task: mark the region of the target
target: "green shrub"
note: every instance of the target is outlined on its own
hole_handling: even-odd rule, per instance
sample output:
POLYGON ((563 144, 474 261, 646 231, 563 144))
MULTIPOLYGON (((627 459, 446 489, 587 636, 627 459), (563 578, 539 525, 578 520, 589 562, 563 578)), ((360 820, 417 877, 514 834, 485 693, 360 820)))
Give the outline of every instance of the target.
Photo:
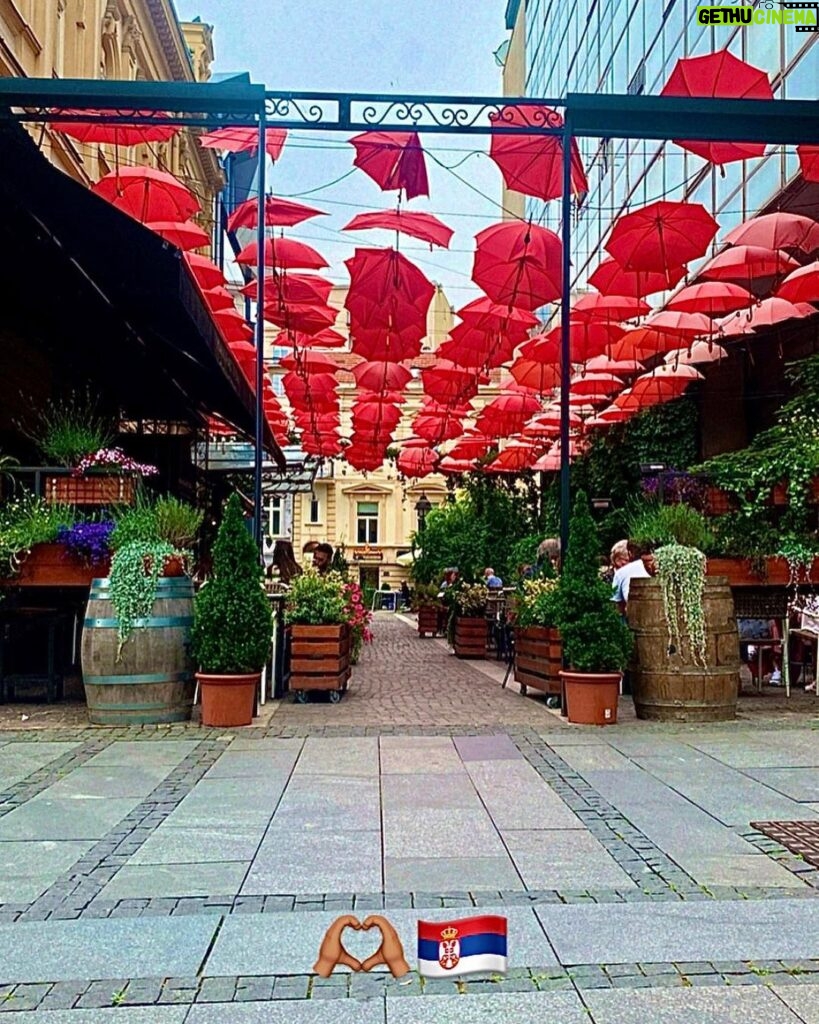
POLYGON ((630 539, 640 543, 647 543, 657 546, 675 544, 707 550, 713 548, 714 536, 703 514, 689 506, 679 503, 664 505, 649 502, 631 506, 629 512, 627 533, 630 539))
POLYGON ((203 672, 211 674, 242 674, 259 672, 266 662, 271 648, 272 626, 272 611, 263 587, 263 570, 255 543, 244 524, 239 497, 234 493, 228 502, 214 545, 212 578, 202 586, 195 599, 191 646, 193 656, 203 672))
POLYGON ((345 610, 346 600, 343 589, 343 579, 338 573, 332 572, 321 575, 311 568, 292 580, 286 603, 286 621, 290 624, 319 625, 330 625, 341 624, 347 621, 345 610))
POLYGON ((551 627, 555 626, 558 580, 551 578, 537 578, 524 580, 516 599, 516 606, 515 625, 521 628, 534 627, 551 627))
POLYGON ((116 436, 113 421, 99 414, 97 404, 88 389, 84 396, 73 394, 67 398, 52 400, 39 413, 34 426, 22 431, 33 441, 50 464, 69 467, 74 466, 84 457, 110 445, 116 436))
POLYGON ((156 529, 159 538, 179 549, 186 549, 192 546, 203 520, 203 513, 187 503, 170 495, 157 499, 153 509, 156 529))
POLYGON ((118 509, 114 513, 115 526, 109 541, 111 550, 115 552, 128 545, 136 543, 151 544, 166 540, 159 533, 155 509, 148 499, 140 493, 134 506, 118 509))
POLYGON ((599 577, 599 544, 586 493, 580 490, 576 498, 570 523, 569 544, 555 601, 555 619, 562 636, 564 653, 570 667, 577 672, 622 672, 627 665, 633 643, 630 631, 620 617, 612 600, 611 588, 599 577))

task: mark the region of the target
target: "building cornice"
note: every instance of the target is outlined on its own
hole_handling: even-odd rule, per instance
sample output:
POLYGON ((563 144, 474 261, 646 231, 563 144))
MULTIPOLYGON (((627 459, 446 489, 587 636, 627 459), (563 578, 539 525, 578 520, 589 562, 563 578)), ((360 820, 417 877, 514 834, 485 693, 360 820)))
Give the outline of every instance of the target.
POLYGON ((172 79, 178 81, 195 81, 194 71, 186 41, 170 0, 144 0, 149 13, 172 79))

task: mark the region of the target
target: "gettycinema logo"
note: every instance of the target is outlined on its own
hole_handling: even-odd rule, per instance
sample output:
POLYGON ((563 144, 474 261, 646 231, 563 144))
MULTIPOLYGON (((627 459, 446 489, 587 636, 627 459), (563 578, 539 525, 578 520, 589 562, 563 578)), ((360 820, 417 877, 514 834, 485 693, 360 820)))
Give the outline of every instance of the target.
POLYGON ((696 22, 706 25, 738 25, 750 27, 760 25, 793 25, 797 32, 819 32, 819 0, 810 0, 810 2, 775 2, 767 1, 747 5, 706 7, 696 6, 696 22))

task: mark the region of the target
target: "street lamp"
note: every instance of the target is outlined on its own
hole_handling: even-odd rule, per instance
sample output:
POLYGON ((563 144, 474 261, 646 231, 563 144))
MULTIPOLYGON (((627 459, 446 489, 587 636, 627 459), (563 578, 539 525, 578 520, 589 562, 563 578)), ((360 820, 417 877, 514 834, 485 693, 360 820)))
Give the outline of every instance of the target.
POLYGON ((426 515, 432 510, 432 504, 423 491, 414 507, 418 519, 419 533, 424 531, 426 515))

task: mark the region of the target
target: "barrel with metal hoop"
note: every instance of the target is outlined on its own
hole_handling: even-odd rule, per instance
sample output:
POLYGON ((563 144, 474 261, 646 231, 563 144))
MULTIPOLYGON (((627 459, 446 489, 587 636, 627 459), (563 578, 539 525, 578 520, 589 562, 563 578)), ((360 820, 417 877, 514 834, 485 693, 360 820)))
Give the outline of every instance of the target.
POLYGON ((191 716, 195 684, 188 644, 193 620, 194 587, 190 577, 158 578, 156 593, 150 616, 139 620, 118 656, 117 618, 111 600, 109 579, 96 579, 92 581, 83 629, 81 652, 83 677, 90 722, 103 725, 160 724, 189 720, 191 716))

